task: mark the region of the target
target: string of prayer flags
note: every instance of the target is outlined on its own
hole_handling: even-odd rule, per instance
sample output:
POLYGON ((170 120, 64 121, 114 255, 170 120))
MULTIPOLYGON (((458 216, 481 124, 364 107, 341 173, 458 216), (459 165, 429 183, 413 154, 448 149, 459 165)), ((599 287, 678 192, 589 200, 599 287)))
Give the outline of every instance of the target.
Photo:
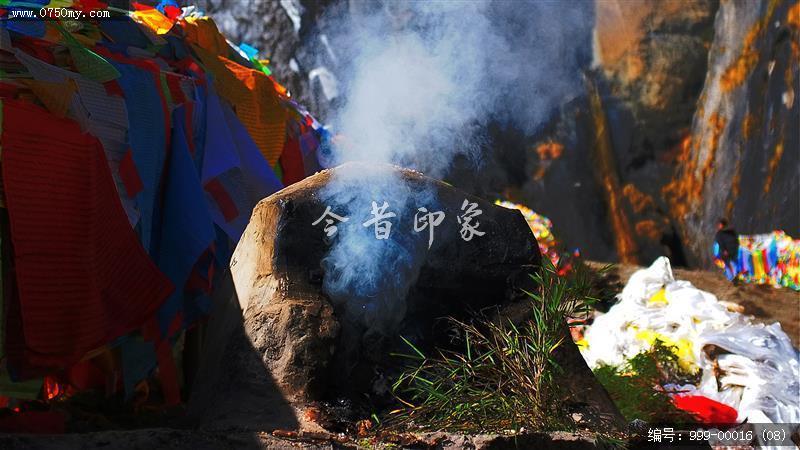
MULTIPOLYGON (((159 311, 160 331, 166 336, 168 326, 183 305, 183 291, 192 270, 202 254, 211 246, 215 236, 212 220, 204 200, 203 188, 190 155, 183 130, 183 121, 175 119, 170 152, 169 170, 164 191, 162 226, 158 251, 158 267, 169 277, 176 289, 159 311)), ((174 111, 175 117, 180 117, 184 111, 179 108, 174 111)))
MULTIPOLYGON (((0 351, 11 383, 53 381, 53 374, 74 374, 60 381, 77 390, 101 386, 103 376, 120 378, 106 380, 105 389, 122 390, 131 402, 141 402, 142 381, 157 376, 168 404, 180 401, 180 374, 172 354, 184 331, 199 324, 209 314, 218 273, 223 272, 258 200, 321 169, 318 152, 327 132, 271 75, 267 59, 247 43, 234 48, 209 18, 172 0, 163 0, 155 7, 134 3, 135 11, 124 12, 94 0, 55 0, 47 5, 72 11, 113 11, 113 20, 98 20, 88 16, 62 21, 0 20, 0 146, 2 150, 0 192, 11 225, 2 232, 2 303, 0 351), (92 363, 100 354, 105 372, 92 363)), ((0 406, 29 397, 18 384, 0 383, 0 406)), ((64 391, 55 386, 49 396, 64 391)))
POLYGON ((725 275, 730 279, 737 278, 745 283, 756 284, 767 284, 777 287, 786 287, 800 291, 800 240, 794 239, 781 230, 777 230, 770 233, 755 235, 739 235, 739 253, 735 259, 726 264, 722 257, 718 245, 714 245, 715 264, 725 271, 725 275))

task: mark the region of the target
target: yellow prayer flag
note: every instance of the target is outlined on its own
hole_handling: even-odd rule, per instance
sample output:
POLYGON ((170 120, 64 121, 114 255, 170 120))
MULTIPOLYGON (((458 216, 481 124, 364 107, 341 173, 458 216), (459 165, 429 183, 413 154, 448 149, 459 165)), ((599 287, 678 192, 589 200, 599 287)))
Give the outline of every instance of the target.
POLYGON ((142 10, 139 10, 132 13, 134 19, 138 22, 144 25, 158 35, 166 34, 173 27, 174 23, 160 12, 156 9, 146 9, 142 10))
POLYGON ((76 86, 73 80, 70 79, 64 82, 52 82, 37 80, 23 80, 23 82, 36 96, 49 111, 60 117, 65 117, 71 101, 76 90, 76 86))

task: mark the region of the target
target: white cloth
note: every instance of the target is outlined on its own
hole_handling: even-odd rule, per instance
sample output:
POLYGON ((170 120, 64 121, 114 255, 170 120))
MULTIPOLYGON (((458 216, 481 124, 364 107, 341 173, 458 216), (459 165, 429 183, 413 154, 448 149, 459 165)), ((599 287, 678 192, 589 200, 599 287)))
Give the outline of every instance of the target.
POLYGON ((617 366, 649 347, 651 343, 641 337, 644 332, 664 337, 674 342, 689 341, 692 353, 686 357, 702 371, 702 377, 697 393, 735 408, 740 422, 747 419, 751 422, 800 423, 800 355, 778 323, 767 325, 754 323, 750 317, 730 311, 711 294, 696 288, 688 281, 675 281, 668 258, 660 257, 648 268, 635 272, 619 296, 620 301, 605 314, 596 318, 592 326, 587 329, 584 337, 588 345, 581 350, 590 367, 606 364, 617 366), (712 361, 703 350, 707 345, 714 345, 728 352, 717 356, 716 363, 720 369, 715 373, 712 361), (665 301, 650 301, 663 288, 665 301))

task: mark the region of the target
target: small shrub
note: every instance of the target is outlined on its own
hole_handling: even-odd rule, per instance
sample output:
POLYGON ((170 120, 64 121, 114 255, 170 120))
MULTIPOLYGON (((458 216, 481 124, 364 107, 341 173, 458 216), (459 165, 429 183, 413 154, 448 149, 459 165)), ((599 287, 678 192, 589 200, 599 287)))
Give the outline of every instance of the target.
POLYGON ((693 423, 691 416, 675 407, 669 396, 661 387, 667 380, 678 381, 676 380, 691 381, 695 376, 685 371, 680 367, 678 358, 673 348, 656 339, 651 348, 636 355, 619 367, 602 365, 595 369, 594 373, 599 382, 604 386, 627 421, 639 419, 649 423, 693 423))
POLYGON ((431 355, 427 355, 404 338, 412 352, 402 355, 410 364, 393 385, 393 392, 403 406, 391 413, 385 422, 388 427, 427 430, 445 430, 467 432, 503 432, 523 429, 549 430, 570 428, 571 421, 561 407, 562 393, 557 381, 560 369, 553 358, 553 352, 570 337, 565 331, 565 318, 584 318, 594 300, 591 296, 590 272, 582 267, 566 277, 558 276, 557 269, 546 260, 540 271, 531 276, 538 288, 533 292, 526 292, 531 308, 530 318, 519 325, 506 318, 500 317, 493 320, 485 316, 478 316, 470 323, 449 318, 459 337, 459 347, 456 351, 438 349, 431 355))

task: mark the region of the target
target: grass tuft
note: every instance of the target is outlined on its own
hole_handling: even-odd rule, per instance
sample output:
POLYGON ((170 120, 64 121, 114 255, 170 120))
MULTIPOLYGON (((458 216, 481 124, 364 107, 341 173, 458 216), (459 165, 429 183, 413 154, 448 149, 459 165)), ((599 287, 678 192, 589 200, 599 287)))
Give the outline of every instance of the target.
POLYGON ((542 268, 531 276, 537 289, 526 292, 531 309, 530 318, 519 324, 507 319, 478 316, 469 322, 448 318, 458 337, 455 350, 435 349, 432 354, 427 354, 403 337, 410 351, 402 356, 409 364, 392 386, 394 394, 402 406, 391 413, 384 421, 385 426, 392 429, 427 431, 443 430, 472 433, 490 433, 519 432, 526 429, 540 431, 569 429, 573 423, 562 406, 563 393, 557 382, 562 373, 552 354, 570 336, 565 332, 565 319, 584 319, 593 302, 590 271, 581 265, 569 276, 559 276, 556 268, 545 259, 542 268))

